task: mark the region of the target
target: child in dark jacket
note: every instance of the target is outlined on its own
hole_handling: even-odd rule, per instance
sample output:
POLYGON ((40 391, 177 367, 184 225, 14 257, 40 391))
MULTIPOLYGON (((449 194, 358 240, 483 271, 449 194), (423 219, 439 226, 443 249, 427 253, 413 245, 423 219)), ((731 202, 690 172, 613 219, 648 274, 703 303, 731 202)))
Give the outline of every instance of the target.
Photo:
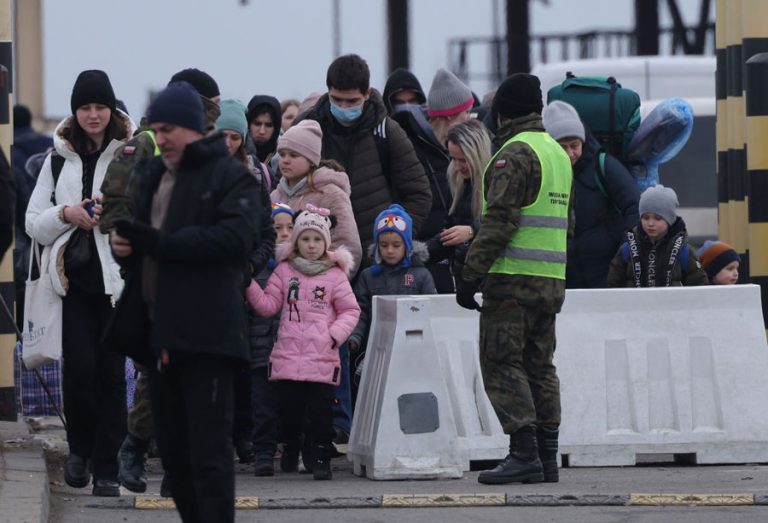
MULTIPOLYGON (((270 355, 276 339, 280 318, 279 314, 272 317, 261 317, 250 307, 249 312, 249 326, 251 357, 251 382, 252 414, 254 425, 252 443, 255 456, 254 471, 255 476, 274 476, 274 459, 278 438, 278 418, 276 397, 273 384, 268 379, 268 367, 270 355)), ((290 238, 293 227, 293 219, 296 213, 287 205, 275 201, 272 205, 272 219, 277 237, 276 245, 287 242, 290 238)), ((267 282, 275 267, 274 256, 262 271, 254 279, 262 289, 266 287, 267 282)))
POLYGON ((675 213, 679 202, 673 189, 658 184, 645 190, 641 195, 639 204, 640 224, 626 233, 627 240, 620 248, 610 264, 607 281, 609 287, 660 287, 708 285, 707 274, 702 270, 694 251, 688 244, 685 222, 675 213))
POLYGON ((370 326, 372 301, 375 295, 420 295, 437 293, 431 272, 422 265, 428 257, 426 246, 420 243, 414 244, 412 238, 412 219, 400 205, 393 204, 378 215, 374 223, 374 256, 375 264, 365 269, 360 275, 355 287, 355 294, 361 310, 360 319, 349 340, 350 351, 355 352, 360 348, 370 326))

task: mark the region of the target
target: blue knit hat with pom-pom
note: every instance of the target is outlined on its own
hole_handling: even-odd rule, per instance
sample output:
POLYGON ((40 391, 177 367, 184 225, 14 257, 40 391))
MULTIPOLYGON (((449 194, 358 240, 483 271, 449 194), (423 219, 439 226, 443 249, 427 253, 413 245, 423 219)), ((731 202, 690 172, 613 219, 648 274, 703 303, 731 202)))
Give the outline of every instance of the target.
POLYGON ((382 268, 382 259, 378 247, 378 243, 380 235, 385 232, 394 232, 400 235, 405 245, 405 255, 401 263, 402 267, 407 267, 411 266, 412 245, 412 229, 413 223, 412 219, 402 206, 396 204, 392 204, 377 216, 374 223, 374 257, 376 264, 372 270, 376 273, 380 273, 382 268))

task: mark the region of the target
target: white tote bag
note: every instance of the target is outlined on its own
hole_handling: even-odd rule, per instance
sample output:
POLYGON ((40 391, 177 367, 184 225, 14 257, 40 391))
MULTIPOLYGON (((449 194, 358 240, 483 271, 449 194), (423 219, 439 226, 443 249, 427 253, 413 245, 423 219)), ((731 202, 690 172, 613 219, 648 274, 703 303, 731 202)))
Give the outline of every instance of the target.
POLYGON ((33 240, 28 277, 26 281, 26 290, 24 310, 23 347, 22 359, 27 369, 34 369, 38 367, 61 359, 62 353, 62 331, 63 309, 62 300, 53 289, 49 271, 50 255, 44 256, 41 264, 38 243, 33 240), (34 262, 39 268, 39 276, 36 280, 32 280, 34 262))

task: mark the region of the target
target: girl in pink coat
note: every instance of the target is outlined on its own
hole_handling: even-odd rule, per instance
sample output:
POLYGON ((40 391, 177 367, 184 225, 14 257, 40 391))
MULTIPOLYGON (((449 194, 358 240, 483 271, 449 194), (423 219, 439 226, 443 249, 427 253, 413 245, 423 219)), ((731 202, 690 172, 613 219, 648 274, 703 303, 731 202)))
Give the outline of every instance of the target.
POLYGON ((279 414, 286 444, 281 461, 282 471, 297 471, 302 421, 306 412, 312 444, 311 466, 315 479, 331 479, 330 460, 333 431, 333 412, 334 385, 339 384, 341 368, 338 349, 347 339, 358 322, 360 310, 348 279, 352 261, 349 251, 342 246, 335 251, 328 250, 332 223, 329 210, 310 205, 296 217, 290 242, 278 246, 276 259, 279 263, 263 291, 255 281, 249 287, 247 293, 249 303, 258 314, 268 317, 282 311, 277 340, 271 354, 268 373, 270 380, 276 381, 279 414))

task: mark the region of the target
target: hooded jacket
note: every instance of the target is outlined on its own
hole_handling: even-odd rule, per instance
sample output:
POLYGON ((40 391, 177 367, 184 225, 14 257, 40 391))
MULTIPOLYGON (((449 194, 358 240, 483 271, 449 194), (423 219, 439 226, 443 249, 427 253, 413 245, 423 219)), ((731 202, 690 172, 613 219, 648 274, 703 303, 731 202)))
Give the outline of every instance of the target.
POLYGON ((309 202, 314 206, 328 209, 336 216, 337 224, 331 231, 332 246, 327 247, 331 250, 336 250, 343 245, 352 255, 351 275, 356 274, 362 258, 362 247, 350 200, 350 188, 349 179, 345 173, 339 172, 326 167, 318 167, 311 176, 311 183, 315 190, 309 187, 309 183, 305 185, 294 194, 290 195, 286 192, 287 182, 283 178, 271 195, 273 201, 278 201, 286 204, 296 211, 302 211, 309 202))
POLYGON ((393 103, 392 96, 398 92, 406 89, 414 91, 419 98, 419 104, 426 104, 426 96, 420 83, 413 73, 403 68, 397 68, 388 78, 383 91, 383 101, 389 114, 393 114, 393 103))
MULTIPOLYGON (((429 256, 425 244, 418 242, 414 242, 411 258, 412 264, 407 268, 400 265, 392 266, 381 263, 382 269, 378 273, 371 267, 364 270, 360 275, 355 285, 355 295, 361 311, 360 318, 349 340, 360 345, 367 335, 372 315, 372 302, 374 296, 395 295, 422 295, 437 294, 432 276, 429 270, 423 266, 429 256)), ((372 244, 369 254, 373 254, 375 248, 372 244)))
MULTIPOLYGON (((50 257, 49 272, 55 292, 61 297, 67 294, 69 283, 64 271, 64 248, 77 227, 61 220, 62 207, 79 205, 82 200, 83 182, 83 161, 65 136, 72 123, 73 116, 61 120, 54 133, 54 149, 65 160, 55 186, 55 206, 51 198, 54 191, 54 183, 51 164, 51 154, 46 158, 29 202, 25 221, 27 234, 45 247, 42 256, 50 257)), ((113 302, 119 297, 123 287, 119 266, 112 256, 108 235, 103 233, 96 227, 92 231, 102 271, 105 294, 112 296, 113 302)), ((93 195, 100 197, 102 193, 100 189, 108 167, 116 151, 125 142, 121 140, 112 140, 101 153, 96 164, 93 183, 93 195)), ((117 109, 114 114, 118 117, 125 131, 124 140, 129 138, 134 130, 134 125, 129 116, 117 109)))
POLYGON ((675 223, 671 225, 663 238, 653 242, 640 225, 635 226, 626 236, 628 241, 620 247, 610 264, 607 280, 608 287, 636 287, 636 280, 640 281, 640 287, 687 286, 708 285, 709 281, 705 271, 701 267, 694 250, 687 245, 687 233, 685 224, 682 218, 678 217, 675 223), (633 236, 638 248, 636 256, 640 266, 635 267, 629 242, 633 236), (680 254, 684 248, 688 248, 687 265, 682 267, 680 254), (673 249, 679 237, 679 244, 673 260, 673 249), (666 284, 669 277, 669 285, 666 284))
POLYGON ((583 148, 582 155, 574 167, 574 204, 576 220, 574 237, 569 246, 566 273, 566 288, 605 288, 609 265, 618 247, 624 240, 624 232, 637 224, 638 216, 639 188, 627 170, 617 159, 610 155, 605 156, 605 169, 603 181, 608 197, 603 194, 596 182, 596 171, 598 167, 600 145, 588 131, 583 148))
POLYGON ((251 141, 253 145, 255 154, 261 162, 267 164, 276 151, 277 143, 280 133, 280 129, 282 118, 281 107, 279 101, 274 97, 267 95, 256 95, 252 97, 247 106, 247 122, 249 126, 256 115, 256 109, 265 106, 272 118, 274 126, 273 135, 268 141, 262 144, 256 144, 251 141))
POLYGON ((311 118, 319 122, 323 131, 322 148, 322 158, 336 160, 344 167, 350 181, 351 193, 350 197, 361 242, 364 248, 372 243, 373 223, 377 215, 395 201, 403 206, 413 219, 415 236, 427 217, 431 204, 431 191, 422 166, 407 136, 397 123, 386 116, 386 109, 378 92, 372 89, 369 99, 364 105, 363 114, 353 126, 345 127, 338 123, 331 114, 329 97, 327 93, 320 98, 315 106, 299 119, 311 118), (381 159, 374 132, 378 132, 386 142, 383 148, 389 156, 386 162, 381 159), (384 166, 389 167, 389 173, 385 173, 384 166))
POLYGON ((262 290, 257 282, 252 282, 247 291, 248 301, 256 312, 263 316, 272 316, 281 311, 280 323, 276 342, 271 354, 268 375, 270 380, 305 381, 338 385, 341 378, 339 348, 347 339, 357 323, 360 315, 360 310, 348 279, 352 261, 350 253, 343 247, 336 251, 326 251, 333 265, 319 274, 307 275, 297 269, 289 259, 294 247, 289 242, 278 247, 276 260, 280 262, 268 280, 266 288, 262 290))

